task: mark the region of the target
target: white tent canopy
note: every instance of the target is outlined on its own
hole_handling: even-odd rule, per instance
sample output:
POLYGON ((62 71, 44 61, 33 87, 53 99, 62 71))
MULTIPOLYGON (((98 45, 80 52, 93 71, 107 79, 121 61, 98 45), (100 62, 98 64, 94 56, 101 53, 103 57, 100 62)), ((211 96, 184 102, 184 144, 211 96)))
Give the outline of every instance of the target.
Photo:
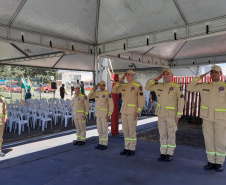
POLYGON ((217 63, 225 62, 226 56, 226 0, 217 0, 213 1, 207 0, 63 0, 0 0, 0 63, 2 64, 45 67, 59 69, 72 69, 90 71, 94 71, 94 66, 95 56, 110 58, 113 60, 112 64, 114 69, 148 68, 153 67, 177 67, 217 63))

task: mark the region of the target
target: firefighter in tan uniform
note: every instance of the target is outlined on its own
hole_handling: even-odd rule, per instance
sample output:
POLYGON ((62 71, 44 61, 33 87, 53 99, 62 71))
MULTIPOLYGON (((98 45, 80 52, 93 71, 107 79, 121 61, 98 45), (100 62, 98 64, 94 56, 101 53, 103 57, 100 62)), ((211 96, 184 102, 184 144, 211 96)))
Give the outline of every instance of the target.
POLYGON ((135 154, 136 144, 137 143, 136 130, 137 121, 139 113, 142 111, 145 102, 145 98, 142 85, 138 82, 134 80, 134 73, 132 70, 128 70, 120 80, 120 81, 116 83, 112 89, 113 94, 114 93, 120 93, 122 94, 122 98, 121 117, 124 136, 125 145, 125 149, 120 153, 120 155, 124 155, 131 156, 135 154), (124 80, 126 76, 128 83, 122 83, 124 80))
POLYGON ((76 135, 77 133, 77 141, 76 141, 72 144, 77 145, 83 145, 85 144, 86 134, 86 116, 88 115, 89 109, 89 102, 87 96, 81 94, 80 89, 80 85, 78 84, 76 84, 74 88, 75 90, 75 94, 72 100, 72 105, 74 120, 75 126, 77 130, 76 135))
POLYGON ((0 157, 4 157, 6 155, 1 151, 2 141, 3 143, 3 138, 4 128, 6 123, 8 119, 7 112, 7 107, 6 102, 4 97, 0 95, 0 157))
POLYGON ((181 86, 179 84, 172 82, 173 74, 172 70, 171 69, 167 69, 162 72, 157 78, 148 80, 145 89, 149 91, 155 91, 156 93, 158 102, 157 103, 156 113, 158 116, 158 125, 160 137, 160 150, 161 154, 159 158, 157 159, 160 161, 164 161, 164 160, 168 162, 173 160, 173 157, 174 151, 176 147, 176 136, 177 126, 179 119, 182 115, 184 104, 184 97, 181 86), (165 83, 163 84, 156 84, 158 80, 162 79, 162 75, 163 76, 165 83))
POLYGON ((105 89, 106 85, 105 81, 101 81, 90 93, 88 96, 89 99, 91 99, 95 98, 96 108, 95 112, 97 124, 97 126, 99 137, 99 144, 94 148, 98 149, 103 150, 107 149, 108 143, 108 123, 111 115, 112 115, 114 108, 113 102, 112 98, 111 93, 106 90, 105 89), (95 92, 99 86, 100 86, 100 91, 96 92, 95 92))
POLYGON ((222 74, 222 70, 220 66, 215 65, 211 68, 210 75, 213 82, 198 84, 198 83, 202 78, 206 76, 209 72, 196 78, 188 85, 187 90, 193 92, 200 92, 201 96, 200 116, 203 120, 203 132, 205 143, 208 162, 206 166, 204 166, 204 170, 216 169, 216 171, 221 172, 224 170, 223 165, 225 160, 226 150, 225 152, 226 118, 226 83, 220 81, 220 77, 222 74))

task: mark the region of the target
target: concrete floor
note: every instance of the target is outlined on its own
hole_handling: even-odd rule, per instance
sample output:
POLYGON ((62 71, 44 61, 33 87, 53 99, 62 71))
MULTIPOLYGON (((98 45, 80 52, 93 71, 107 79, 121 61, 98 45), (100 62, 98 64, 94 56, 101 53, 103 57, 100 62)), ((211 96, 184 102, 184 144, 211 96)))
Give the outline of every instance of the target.
MULTIPOLYGON (((73 184, 84 185, 117 185, 139 185, 143 184, 152 185, 168 184, 177 185, 211 185, 215 184, 220 185, 225 185, 226 181, 226 172, 219 173, 214 170, 208 171, 204 171, 202 166, 206 164, 206 156, 204 148, 197 148, 185 146, 177 146, 174 161, 169 163, 156 161, 159 155, 159 143, 154 143, 146 141, 138 141, 136 155, 130 157, 124 156, 120 156, 119 153, 123 148, 123 137, 119 136, 109 138, 109 147, 106 151, 95 150, 94 147, 97 143, 97 131, 93 126, 87 133, 88 138, 85 146, 74 146, 71 143, 75 136, 74 132, 66 132, 59 135, 51 136, 44 138, 37 138, 32 140, 28 140, 17 143, 12 143, 4 146, 4 151, 8 152, 5 158, 1 158, 0 164, 1 184, 11 184, 15 185, 20 184, 24 185, 29 184, 67 185, 73 184)), ((147 127, 156 126, 156 118, 148 118, 150 119, 140 120, 138 125, 138 131, 147 127)))

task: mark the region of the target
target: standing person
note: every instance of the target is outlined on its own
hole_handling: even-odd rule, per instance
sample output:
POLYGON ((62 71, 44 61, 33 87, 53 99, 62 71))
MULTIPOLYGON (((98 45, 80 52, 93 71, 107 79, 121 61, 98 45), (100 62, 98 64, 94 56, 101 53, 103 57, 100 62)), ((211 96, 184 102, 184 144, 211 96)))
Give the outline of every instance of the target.
POLYGON ((5 125, 8 119, 7 112, 7 105, 4 97, 0 95, 0 157, 4 157, 5 155, 1 150, 1 148, 3 140, 3 136, 5 125))
POLYGON ((160 161, 165 161, 169 162, 173 160, 174 149, 176 148, 176 137, 177 125, 179 120, 182 115, 184 105, 184 101, 183 90, 180 86, 179 84, 172 82, 173 77, 173 73, 171 69, 167 69, 162 72, 158 77, 154 79, 150 79, 147 81, 145 89, 149 91, 155 91, 156 93, 158 102, 157 103, 156 113, 158 116, 158 125, 160 137, 160 151, 161 153, 159 158, 157 159, 160 161), (159 80, 162 78, 162 76, 165 82, 164 84, 155 84, 159 80))
POLYGON ((84 84, 82 80, 81 82, 81 86, 80 84, 81 88, 81 92, 84 96, 85 94, 84 84))
POLYGON ((145 103, 145 99, 142 85, 138 82, 134 80, 134 73, 132 70, 128 70, 120 80, 113 86, 112 91, 114 93, 121 93, 123 102, 122 104, 121 111, 122 115, 121 116, 123 130, 124 136, 125 148, 120 154, 120 155, 124 155, 131 156, 135 154, 136 145, 137 141, 136 132, 136 128, 138 116, 142 109, 145 103), (126 76, 128 83, 123 83, 126 76))
POLYGON ((77 141, 76 141, 72 144, 77 145, 83 145, 85 144, 86 134, 86 118, 88 114, 89 110, 89 102, 87 96, 84 95, 80 93, 80 86, 81 85, 77 84, 75 86, 75 95, 72 100, 72 105, 74 120, 75 126, 77 130, 77 141))
POLYGON ((108 143, 108 123, 111 115, 112 115, 114 108, 113 102, 112 98, 111 93, 106 90, 105 89, 106 85, 105 81, 100 81, 102 82, 98 83, 96 87, 92 90, 88 96, 89 99, 91 99, 95 98, 96 108, 95 112, 97 120, 97 126, 99 137, 99 144, 94 148, 98 149, 103 150, 107 149, 108 143), (100 91, 94 92, 96 91, 98 87, 100 87, 100 91))
POLYGON ((79 80, 77 78, 77 83, 75 83, 80 85, 79 80))
POLYGON ((155 111, 157 103, 157 97, 155 91, 151 91, 149 97, 150 95, 149 99, 148 110, 148 114, 150 114, 152 116, 156 116, 155 111))
POLYGON ((208 162, 204 169, 207 170, 216 169, 216 171, 221 172, 224 170, 223 165, 225 160, 226 150, 225 152, 226 129, 226 83, 219 80, 222 74, 222 70, 220 66, 215 65, 211 68, 210 75, 213 82, 207 83, 197 84, 200 80, 204 78, 209 72, 204 74, 199 77, 197 77, 188 85, 187 90, 193 92, 200 92, 201 96, 201 103, 200 116, 203 120, 203 132, 208 162))
POLYGON ((66 84, 62 84, 62 86, 60 88, 60 95, 63 100, 66 93, 67 96, 67 94, 64 87, 65 85, 66 84))

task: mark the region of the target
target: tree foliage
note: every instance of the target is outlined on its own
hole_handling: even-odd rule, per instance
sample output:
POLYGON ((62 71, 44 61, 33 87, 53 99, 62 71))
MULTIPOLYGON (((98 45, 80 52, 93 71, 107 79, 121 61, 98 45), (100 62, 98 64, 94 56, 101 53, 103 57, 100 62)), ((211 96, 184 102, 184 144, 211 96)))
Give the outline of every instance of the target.
POLYGON ((0 77, 5 77, 20 78, 22 73, 25 77, 36 78, 40 78, 41 80, 41 82, 46 83, 50 82, 51 78, 52 75, 56 79, 58 74, 58 70, 55 69, 41 68, 17 66, 12 66, 0 65, 0 77))

